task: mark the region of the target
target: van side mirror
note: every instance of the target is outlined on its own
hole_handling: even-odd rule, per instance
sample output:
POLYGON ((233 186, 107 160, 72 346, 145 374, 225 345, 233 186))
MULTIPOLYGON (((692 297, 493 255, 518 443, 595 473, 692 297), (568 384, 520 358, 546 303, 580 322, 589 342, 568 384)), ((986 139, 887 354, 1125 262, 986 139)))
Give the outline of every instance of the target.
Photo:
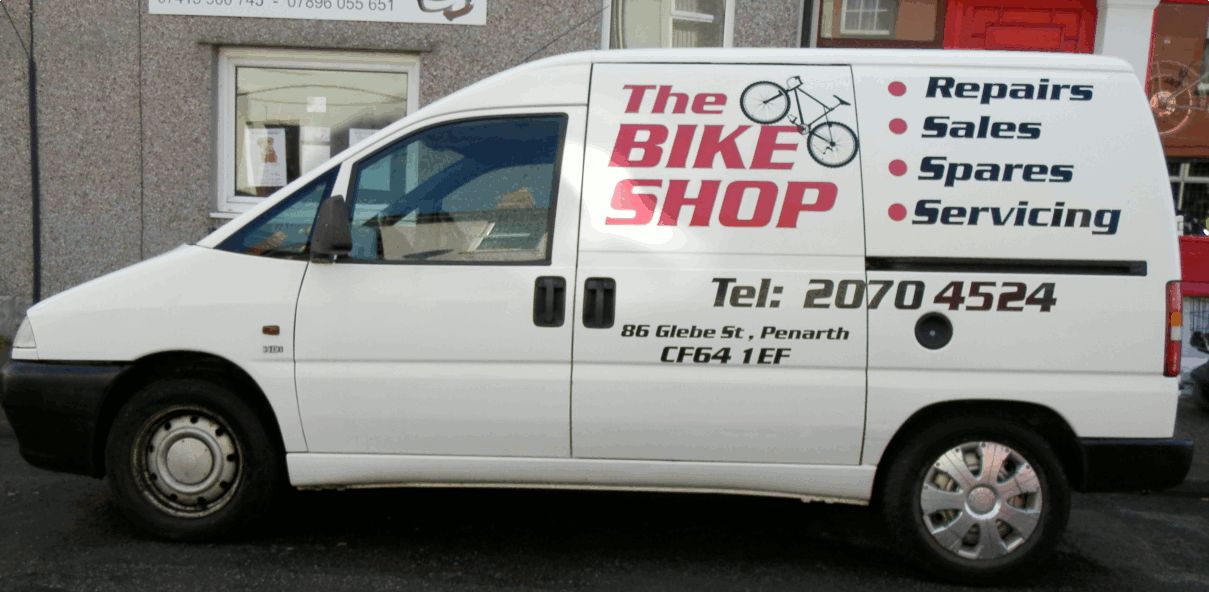
POLYGON ((350 219, 348 206, 344 197, 333 195, 324 200, 318 211, 312 236, 310 249, 313 260, 320 260, 333 261, 341 256, 346 256, 352 251, 352 241, 350 229, 350 219))

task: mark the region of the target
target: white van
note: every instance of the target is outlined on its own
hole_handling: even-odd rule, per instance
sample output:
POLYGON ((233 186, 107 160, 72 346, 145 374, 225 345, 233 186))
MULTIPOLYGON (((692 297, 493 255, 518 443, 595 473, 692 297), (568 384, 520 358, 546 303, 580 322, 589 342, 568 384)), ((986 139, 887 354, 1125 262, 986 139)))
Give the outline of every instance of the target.
POLYGON ((1193 443, 1173 438, 1179 363, 1180 292, 1174 216, 1159 138, 1138 81, 1125 63, 1104 57, 985 52, 762 50, 594 51, 555 57, 506 71, 432 104, 341 154, 202 240, 59 294, 29 309, 4 375, 3 403, 27 460, 38 466, 108 478, 130 519, 164 538, 189 539, 217 536, 259 514, 280 482, 303 489, 427 485, 584 488, 737 493, 877 505, 903 548, 941 576, 984 582, 1033 563, 1053 549, 1067 521, 1070 491, 1159 489, 1183 481, 1193 443))

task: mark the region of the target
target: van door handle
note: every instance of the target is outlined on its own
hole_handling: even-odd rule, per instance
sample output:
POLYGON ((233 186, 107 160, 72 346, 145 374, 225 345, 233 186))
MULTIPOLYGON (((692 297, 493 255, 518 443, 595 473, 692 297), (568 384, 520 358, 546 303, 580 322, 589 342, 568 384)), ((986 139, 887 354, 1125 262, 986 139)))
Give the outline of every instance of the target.
POLYGON ((583 315, 583 323, 586 328, 610 328, 614 325, 615 311, 615 302, 616 282, 610 278, 588 278, 585 282, 585 295, 583 315))
POLYGON ((533 321, 536 326, 543 327, 558 327, 563 325, 565 318, 565 305, 566 283, 565 278, 554 276, 543 276, 536 279, 534 291, 533 321))

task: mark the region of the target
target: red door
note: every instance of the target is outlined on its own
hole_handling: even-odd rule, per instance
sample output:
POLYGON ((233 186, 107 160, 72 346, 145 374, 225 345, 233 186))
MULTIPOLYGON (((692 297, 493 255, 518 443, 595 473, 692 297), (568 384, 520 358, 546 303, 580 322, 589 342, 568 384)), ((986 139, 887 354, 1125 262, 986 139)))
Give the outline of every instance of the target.
POLYGON ((1019 50, 1088 53, 1093 51, 1097 12, 1095 0, 949 0, 947 9, 944 48, 1019 50))

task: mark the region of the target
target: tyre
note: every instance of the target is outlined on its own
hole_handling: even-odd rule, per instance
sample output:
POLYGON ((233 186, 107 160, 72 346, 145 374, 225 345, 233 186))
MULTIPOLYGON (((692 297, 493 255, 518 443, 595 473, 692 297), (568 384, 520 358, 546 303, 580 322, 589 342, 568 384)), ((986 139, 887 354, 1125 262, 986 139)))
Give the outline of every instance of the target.
POLYGON ((1022 424, 995 418, 962 418, 934 424, 911 437, 911 441, 888 462, 878 493, 882 513, 897 548, 928 571, 944 579, 967 584, 1001 583, 1024 573, 1051 554, 1065 527, 1069 513, 1070 488, 1057 457, 1043 438, 1022 424))
POLYGON ((1191 394, 1194 400, 1202 410, 1209 411, 1209 389, 1206 389, 1203 383, 1194 380, 1192 381, 1191 394))
POLYGON ((782 120, 788 112, 790 105, 790 99, 786 90, 776 83, 767 81, 760 81, 751 84, 742 93, 740 99, 740 107, 744 114, 755 123, 770 124, 782 120))
POLYGON ((807 151, 818 164, 831 168, 841 167, 852 161, 856 155, 859 147, 856 134, 848 125, 839 122, 827 121, 811 129, 807 138, 807 151))
POLYGON ((122 512, 139 528, 155 536, 173 540, 206 540, 219 538, 249 523, 262 514, 284 481, 283 455, 252 408, 229 388, 204 380, 184 378, 154 382, 135 394, 118 413, 111 428, 106 447, 106 466, 111 489, 122 512))

